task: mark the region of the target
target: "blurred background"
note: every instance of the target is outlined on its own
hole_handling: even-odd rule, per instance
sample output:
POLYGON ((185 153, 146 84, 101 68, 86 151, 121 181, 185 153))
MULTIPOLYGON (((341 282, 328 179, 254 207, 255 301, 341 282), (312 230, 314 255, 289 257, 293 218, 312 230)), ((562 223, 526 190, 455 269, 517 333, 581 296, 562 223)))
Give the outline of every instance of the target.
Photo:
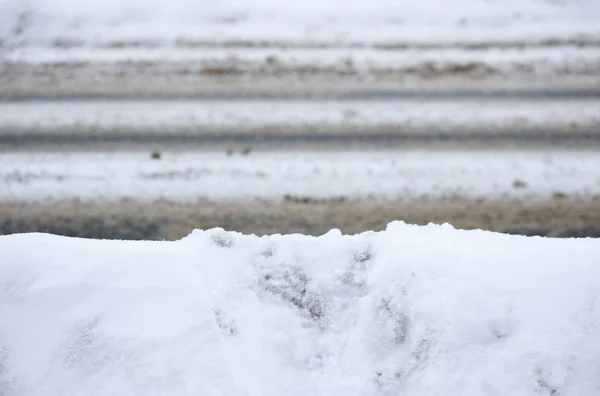
POLYGON ((246 233, 303 233, 317 235, 336 227, 348 234, 382 229, 393 219, 419 224, 448 222, 459 228, 476 228, 527 235, 600 237, 600 3, 596 0, 369 0, 307 0, 294 3, 270 0, 78 0, 0 0, 0 233, 45 232, 81 237, 139 239, 177 239, 197 228, 221 227, 246 233))

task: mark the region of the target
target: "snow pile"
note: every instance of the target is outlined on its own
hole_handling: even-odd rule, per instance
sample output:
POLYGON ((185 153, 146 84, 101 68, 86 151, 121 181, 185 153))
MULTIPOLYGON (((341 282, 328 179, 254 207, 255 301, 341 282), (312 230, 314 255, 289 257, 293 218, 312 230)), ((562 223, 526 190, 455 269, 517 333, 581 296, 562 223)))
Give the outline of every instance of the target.
POLYGON ((5 395, 390 395, 600 395, 600 243, 596 240, 558 240, 501 235, 479 231, 457 231, 448 226, 417 227, 392 222, 384 232, 342 237, 336 230, 317 238, 298 235, 259 237, 228 233, 222 230, 198 231, 178 242, 122 242, 75 239, 35 234, 0 237, 0 394, 5 395))

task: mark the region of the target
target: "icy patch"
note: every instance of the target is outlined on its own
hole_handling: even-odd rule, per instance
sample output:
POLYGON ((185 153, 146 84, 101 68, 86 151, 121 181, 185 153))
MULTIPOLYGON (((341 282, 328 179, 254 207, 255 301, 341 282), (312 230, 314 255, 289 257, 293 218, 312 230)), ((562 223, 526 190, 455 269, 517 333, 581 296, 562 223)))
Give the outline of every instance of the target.
POLYGON ((596 240, 559 240, 502 235, 479 231, 457 231, 448 226, 419 227, 393 222, 385 232, 346 236, 334 231, 317 238, 299 235, 256 237, 218 230, 196 231, 178 242, 129 242, 84 240, 37 234, 0 237, 0 395, 163 395, 167 394, 238 395, 589 395, 600 394, 600 269, 600 243, 596 240))

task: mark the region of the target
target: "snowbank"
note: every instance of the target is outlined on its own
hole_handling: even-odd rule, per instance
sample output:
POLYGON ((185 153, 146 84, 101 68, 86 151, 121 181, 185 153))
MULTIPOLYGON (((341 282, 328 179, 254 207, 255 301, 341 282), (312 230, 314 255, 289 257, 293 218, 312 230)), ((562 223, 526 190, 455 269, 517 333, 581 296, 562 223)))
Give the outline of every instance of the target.
POLYGON ((39 234, 0 236, 0 394, 5 395, 313 395, 600 395, 600 243, 596 240, 559 240, 501 235, 478 231, 457 231, 448 226, 417 227, 392 222, 385 232, 346 236, 334 231, 317 238, 298 235, 259 237, 226 232, 222 230, 198 231, 177 242, 122 242, 73 239, 39 234))

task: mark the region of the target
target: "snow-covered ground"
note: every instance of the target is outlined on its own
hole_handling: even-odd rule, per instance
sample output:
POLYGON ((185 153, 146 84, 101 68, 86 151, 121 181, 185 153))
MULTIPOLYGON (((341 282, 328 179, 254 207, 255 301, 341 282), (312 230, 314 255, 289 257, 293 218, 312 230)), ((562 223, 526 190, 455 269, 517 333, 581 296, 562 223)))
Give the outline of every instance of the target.
POLYGON ((0 73, 0 84, 5 86, 5 95, 106 92, 119 93, 124 83, 129 93, 197 91, 208 83, 218 90, 223 77, 252 76, 229 84, 226 89, 253 90, 276 93, 291 84, 297 89, 319 89, 324 81, 335 81, 326 89, 334 91, 357 85, 363 89, 403 89, 395 84, 418 83, 420 88, 489 89, 525 88, 598 89, 600 85, 600 4, 594 0, 557 1, 553 0, 462 0, 417 2, 410 0, 303 1, 297 4, 271 0, 234 0, 211 2, 184 0, 135 1, 127 0, 28 0, 0 0, 0 59, 4 60, 0 73))
POLYGON ((34 234, 0 236, 0 394, 17 396, 114 395, 246 395, 259 396, 330 395, 365 396, 369 395, 472 396, 491 395, 536 396, 540 395, 587 396, 600 394, 600 243, 595 239, 563 240, 511 236, 478 231, 457 231, 448 226, 419 227, 392 222, 384 232, 342 237, 336 230, 317 238, 298 235, 258 237, 215 230, 197 231, 177 242, 98 241, 34 234))
POLYGON ((0 4, 1 14, 2 37, 13 38, 27 44, 57 45, 57 40, 63 40, 63 44, 84 45, 147 42, 159 44, 172 44, 184 40, 205 41, 209 43, 238 42, 245 43, 278 42, 338 44, 359 43, 427 43, 532 41, 554 39, 598 39, 600 31, 597 23, 600 17, 600 6, 593 0, 552 1, 548 0, 464 0, 416 2, 411 0, 346 0, 318 1, 314 0, 292 3, 275 0, 233 0, 210 2, 200 2, 189 0, 155 0, 150 3, 143 0, 89 0, 83 1, 61 0, 2 0, 0 4))
POLYGON ((401 151, 283 152, 253 152, 248 155, 208 152, 162 153, 161 160, 152 160, 148 153, 8 153, 0 155, 0 201, 58 200, 77 198, 88 200, 114 200, 125 198, 152 200, 163 198, 171 200, 192 201, 203 199, 251 200, 256 199, 280 200, 286 195, 321 198, 352 197, 372 197, 384 199, 419 199, 423 196, 434 197, 459 196, 470 197, 547 199, 553 196, 589 197, 600 193, 600 155, 594 151, 562 151, 556 152, 528 151, 460 151, 450 152, 422 151, 401 151))
POLYGON ((118 48, 92 47, 58 48, 39 45, 31 45, 22 50, 10 52, 5 55, 5 60, 38 66, 42 65, 75 66, 71 74, 80 73, 87 64, 105 65, 102 71, 106 73, 106 66, 115 63, 123 69, 122 64, 129 62, 141 63, 146 70, 158 64, 157 71, 168 72, 175 75, 207 76, 211 74, 264 76, 269 75, 292 76, 313 75, 350 76, 374 79, 402 75, 413 78, 436 78, 462 74, 473 78, 506 77, 512 75, 532 73, 548 77, 560 75, 595 75, 600 69, 600 38, 599 45, 590 47, 574 45, 522 48, 517 45, 504 48, 472 48, 448 47, 387 49, 383 48, 324 48, 244 47, 135 47, 118 48))
POLYGON ((600 102, 596 100, 573 100, 564 101, 554 100, 503 100, 489 101, 465 100, 315 101, 279 101, 257 100, 223 101, 92 101, 9 102, 0 103, 0 130, 7 132, 21 128, 30 130, 72 133, 75 128, 80 134, 87 131, 115 128, 129 128, 133 131, 149 132, 149 128, 163 133, 171 129, 190 128, 207 132, 224 129, 237 132, 261 130, 284 132, 288 130, 348 130, 359 127, 375 127, 392 132, 401 127, 403 131, 413 130, 452 130, 459 134, 461 129, 485 128, 510 130, 528 128, 551 129, 563 128, 568 129, 572 126, 597 128, 600 124, 600 102))
MULTIPOLYGON (((483 63, 481 64, 493 66, 499 71, 511 72, 525 65, 531 65, 541 73, 555 70, 581 72, 600 63, 600 44, 594 47, 571 46, 519 48, 518 46, 503 48, 473 48, 466 50, 460 47, 408 48, 399 50, 376 48, 284 48, 267 46, 247 49, 239 48, 215 47, 183 48, 171 47, 96 48, 84 47, 66 48, 59 51, 51 47, 39 46, 32 46, 30 50, 17 53, 5 59, 38 64, 72 63, 77 64, 88 62, 106 63, 134 61, 147 62, 176 62, 191 65, 190 73, 199 72, 203 69, 193 71, 193 66, 233 68, 245 72, 257 72, 267 68, 277 71, 300 71, 307 68, 330 69, 347 73, 351 71, 358 73, 402 71, 428 64, 437 64, 442 71, 446 65, 483 63)), ((487 70, 481 70, 480 74, 485 74, 487 70)))

